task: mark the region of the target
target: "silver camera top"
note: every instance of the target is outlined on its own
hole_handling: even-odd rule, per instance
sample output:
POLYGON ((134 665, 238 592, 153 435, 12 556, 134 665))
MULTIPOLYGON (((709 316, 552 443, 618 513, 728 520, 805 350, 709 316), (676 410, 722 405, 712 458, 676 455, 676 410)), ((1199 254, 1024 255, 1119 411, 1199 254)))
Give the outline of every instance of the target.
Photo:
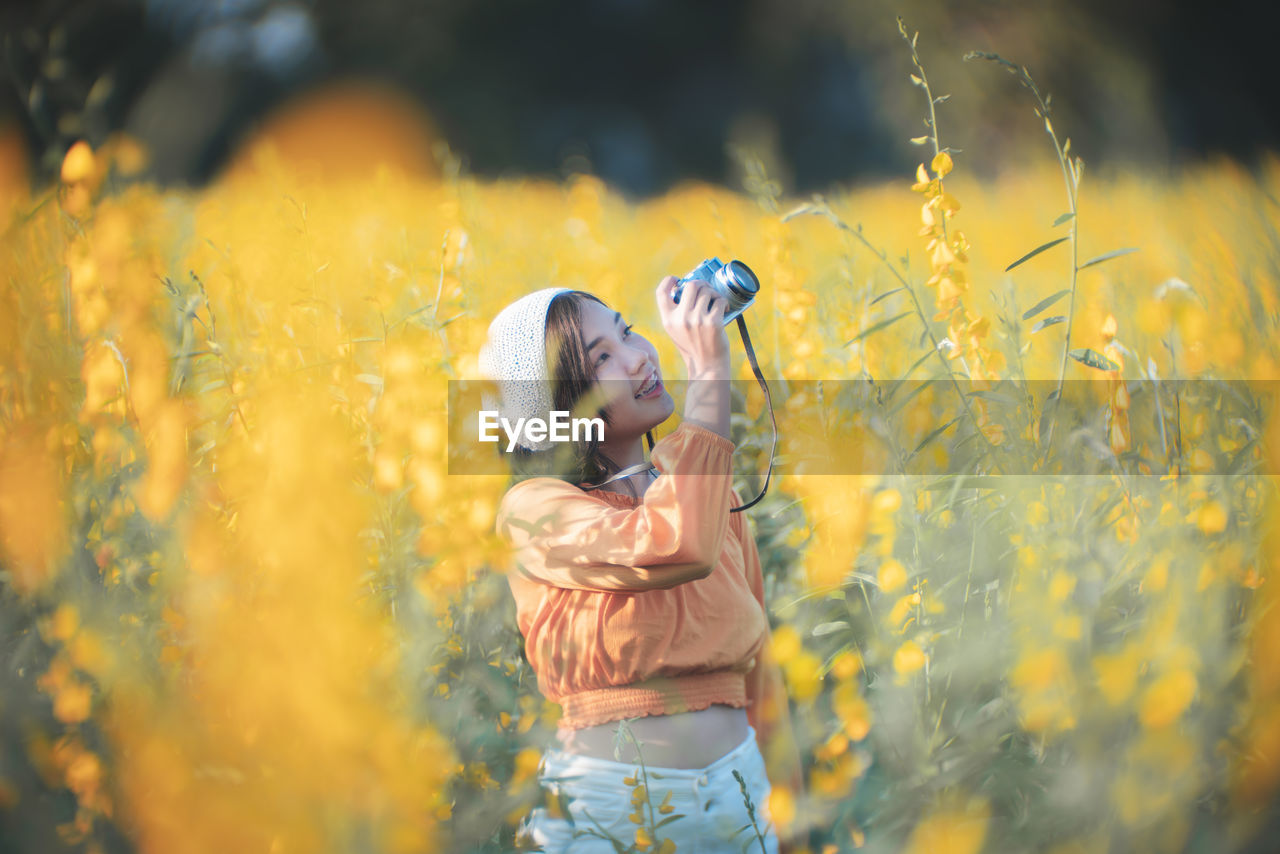
POLYGON ((692 281, 700 280, 705 282, 721 297, 727 301, 723 324, 728 325, 752 304, 759 290, 759 280, 751 269, 741 261, 733 260, 723 265, 718 258, 711 258, 704 261, 688 274, 680 279, 673 295, 674 302, 678 304, 685 284, 692 281))

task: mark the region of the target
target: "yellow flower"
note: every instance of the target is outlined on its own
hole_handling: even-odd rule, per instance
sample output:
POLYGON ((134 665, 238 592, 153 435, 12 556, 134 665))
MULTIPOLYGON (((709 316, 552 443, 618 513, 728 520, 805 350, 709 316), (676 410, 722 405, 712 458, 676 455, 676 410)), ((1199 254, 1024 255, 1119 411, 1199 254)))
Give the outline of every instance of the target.
POLYGON ((866 737, 869 732, 872 721, 871 711, 865 699, 853 685, 847 682, 841 682, 833 693, 833 711, 844 724, 844 734, 854 741, 860 741, 866 737))
POLYGON ((54 716, 63 723, 77 723, 86 720, 90 715, 92 696, 90 687, 76 679, 72 678, 59 688, 54 696, 53 709, 54 716))
POLYGON ((1101 327, 1100 331, 1105 343, 1109 344, 1116 336, 1118 329, 1117 322, 1113 314, 1108 314, 1101 327))
POLYGON ((858 653, 847 650, 838 654, 833 661, 830 670, 833 675, 842 680, 850 679, 862 670, 862 660, 858 653))
POLYGON ((799 636, 795 629, 789 624, 785 624, 774 630, 771 640, 773 659, 781 665, 785 665, 801 652, 801 644, 799 636))
POLYGON ((952 807, 937 810, 920 822, 913 831, 904 849, 904 854, 975 854, 983 847, 990 810, 985 800, 966 808, 952 807))
POLYGON ((1169 570, 1169 557, 1163 553, 1154 558, 1151 566, 1145 574, 1140 586, 1141 592, 1161 592, 1167 585, 1169 570))
POLYGON ((67 603, 62 603, 56 609, 52 619, 50 634, 59 640, 66 641, 75 633, 79 622, 78 609, 74 605, 67 603))
POLYGON ((1055 648, 1045 648, 1024 653, 1010 673, 1010 680, 1015 686, 1023 689, 1038 690, 1048 689, 1058 683, 1066 675, 1069 665, 1061 651, 1055 648))
POLYGON ((936 154, 932 161, 931 168, 936 174, 938 178, 943 178, 953 170, 953 160, 947 152, 943 151, 936 154))
POLYGON ((921 602, 919 593, 913 593, 902 596, 896 601, 887 618, 889 625, 897 629, 908 617, 913 607, 921 602))
POLYGON ((895 670, 901 675, 908 675, 917 671, 924 667, 927 657, 918 644, 914 641, 908 640, 894 653, 893 662, 895 670))
POLYGON ((92 150, 86 141, 81 140, 72 145, 65 156, 61 169, 61 180, 68 184, 84 181, 92 177, 96 170, 96 161, 92 150))
POLYGON ((889 514, 896 513, 902 502, 901 495, 896 489, 886 489, 877 492, 873 500, 873 511, 879 514, 889 514))
POLYGON ((802 650, 784 666, 784 670, 791 697, 798 702, 803 702, 811 699, 819 693, 821 686, 820 672, 821 664, 817 656, 807 650, 802 650))
POLYGON ((1202 532, 1208 535, 1220 533, 1226 528, 1228 519, 1226 511, 1222 504, 1214 499, 1203 505, 1195 516, 1195 522, 1202 532))
POLYGON ((540 763, 540 752, 533 748, 525 748, 515 755, 512 782, 517 785, 534 777, 540 763))
POLYGON ((782 786, 772 787, 768 802, 768 807, 771 818, 780 829, 785 829, 795 820, 796 810, 795 800, 790 790, 782 786))
POLYGON ((877 580, 882 591, 886 593, 891 593, 905 586, 908 580, 907 574, 901 563, 895 559, 889 559, 882 564, 877 575, 877 580))
POLYGON ((1106 700, 1112 707, 1117 707, 1126 702, 1131 695, 1138 675, 1141 659, 1135 650, 1131 648, 1115 655, 1101 654, 1095 656, 1093 663, 1099 689, 1106 700))
POLYGON ((1050 582, 1049 595, 1051 600, 1055 602, 1062 602, 1074 591, 1077 581, 1076 577, 1065 571, 1058 571, 1053 577, 1050 582))
POLYGON ((1182 668, 1163 675, 1144 692, 1139 705, 1139 719, 1144 726, 1153 729, 1165 727, 1179 719, 1194 698, 1197 688, 1197 679, 1189 670, 1182 668))
POLYGON ((930 180, 923 164, 919 164, 917 169, 916 178, 916 183, 913 184, 911 189, 916 192, 926 192, 933 186, 933 182, 930 180))

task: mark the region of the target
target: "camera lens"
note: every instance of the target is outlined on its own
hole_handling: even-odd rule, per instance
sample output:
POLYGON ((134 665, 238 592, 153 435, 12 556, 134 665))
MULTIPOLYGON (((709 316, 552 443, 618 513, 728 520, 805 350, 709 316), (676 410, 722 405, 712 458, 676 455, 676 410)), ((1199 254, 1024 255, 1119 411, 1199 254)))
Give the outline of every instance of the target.
POLYGON ((719 270, 716 277, 732 295, 744 301, 751 301, 759 290, 759 283, 758 279, 750 268, 740 261, 733 260, 719 270))

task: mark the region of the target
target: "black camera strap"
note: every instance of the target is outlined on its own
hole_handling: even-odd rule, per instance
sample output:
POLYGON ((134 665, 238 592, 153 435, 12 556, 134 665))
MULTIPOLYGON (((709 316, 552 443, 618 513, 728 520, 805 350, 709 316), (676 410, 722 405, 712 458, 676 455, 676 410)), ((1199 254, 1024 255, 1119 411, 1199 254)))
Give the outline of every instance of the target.
POLYGON ((736 319, 737 324, 750 365, 759 384, 764 392, 771 419, 772 431, 772 438, 768 465, 764 483, 757 495, 747 503, 731 509, 731 512, 740 512, 753 506, 761 500, 767 491, 771 477, 778 434, 775 415, 768 386, 759 367, 743 316, 739 314, 736 319))

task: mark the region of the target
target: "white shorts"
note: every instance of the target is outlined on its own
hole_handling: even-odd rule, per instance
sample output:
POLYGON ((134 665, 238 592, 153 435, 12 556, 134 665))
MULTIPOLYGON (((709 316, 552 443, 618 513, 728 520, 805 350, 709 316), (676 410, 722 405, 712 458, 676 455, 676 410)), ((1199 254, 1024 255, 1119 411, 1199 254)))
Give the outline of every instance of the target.
MULTIPOLYGON (((753 729, 749 727, 746 739, 729 753, 702 769, 647 768, 649 796, 656 821, 672 815, 684 816, 656 830, 658 839, 670 838, 677 845, 677 854, 704 852, 778 854, 778 840, 768 816, 769 783, 753 729), (764 838, 763 853, 750 819, 734 769, 742 775, 755 809, 755 822, 764 838), (672 811, 665 816, 658 811, 669 790, 672 811)), ((622 781, 636 774, 638 766, 550 749, 545 752, 540 769, 541 784, 552 794, 559 793, 569 810, 565 818, 554 818, 543 804, 535 808, 516 831, 548 854, 615 854, 617 848, 608 840, 587 831, 606 832, 628 848, 635 842, 638 825, 631 821, 633 788, 622 781)), ((648 808, 642 811, 646 827, 650 826, 648 808)))

